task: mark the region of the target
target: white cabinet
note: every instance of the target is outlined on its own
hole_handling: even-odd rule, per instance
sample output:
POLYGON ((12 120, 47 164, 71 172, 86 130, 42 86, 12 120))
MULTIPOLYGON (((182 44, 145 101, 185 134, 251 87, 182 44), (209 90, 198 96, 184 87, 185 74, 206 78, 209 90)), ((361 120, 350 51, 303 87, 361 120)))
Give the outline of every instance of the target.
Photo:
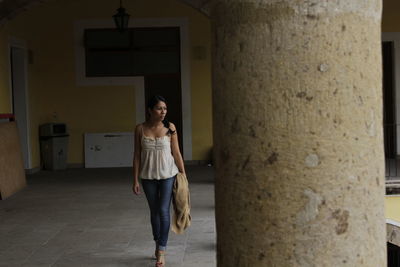
POLYGON ((116 132, 112 133, 85 133, 85 168, 94 168, 117 167, 131 167, 133 159, 133 151, 134 141, 133 143, 134 134, 130 132, 116 132))

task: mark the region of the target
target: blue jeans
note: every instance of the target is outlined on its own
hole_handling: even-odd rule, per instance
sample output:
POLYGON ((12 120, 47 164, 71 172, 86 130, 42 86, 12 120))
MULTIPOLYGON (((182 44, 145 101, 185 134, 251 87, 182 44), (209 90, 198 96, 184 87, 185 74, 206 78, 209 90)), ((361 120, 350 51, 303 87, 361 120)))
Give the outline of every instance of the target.
POLYGON ((143 189, 145 193, 148 203, 150 209, 152 230, 153 236, 155 241, 158 246, 159 250, 165 250, 166 248, 170 226, 170 202, 171 204, 173 186, 176 176, 167 179, 155 180, 141 179, 143 189))

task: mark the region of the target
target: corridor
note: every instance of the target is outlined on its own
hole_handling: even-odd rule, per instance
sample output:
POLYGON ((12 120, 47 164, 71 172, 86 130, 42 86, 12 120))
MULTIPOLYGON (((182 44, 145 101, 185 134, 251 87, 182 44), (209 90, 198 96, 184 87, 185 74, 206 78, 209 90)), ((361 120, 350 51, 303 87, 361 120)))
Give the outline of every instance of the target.
MULTIPOLYGON (((0 202, 0 266, 86 266, 133 266, 137 267, 154 266, 155 261, 151 258, 154 250, 145 195, 136 196, 131 193, 131 168, 111 168, 109 169, 71 169, 57 172, 43 171, 27 177, 28 187, 11 197, 0 202)), ((198 266, 207 267, 216 266, 215 251, 215 233, 213 167, 188 166, 187 171, 190 183, 192 207, 192 227, 183 235, 177 235, 171 232, 167 252, 167 266, 182 267, 198 266)))

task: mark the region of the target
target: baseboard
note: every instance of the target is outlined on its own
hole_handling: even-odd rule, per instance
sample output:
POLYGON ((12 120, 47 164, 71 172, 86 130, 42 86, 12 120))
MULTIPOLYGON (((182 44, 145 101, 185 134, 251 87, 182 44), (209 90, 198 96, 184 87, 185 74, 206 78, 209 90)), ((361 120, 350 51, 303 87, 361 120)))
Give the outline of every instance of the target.
POLYGON ((207 160, 187 160, 183 162, 185 163, 185 165, 191 166, 196 165, 194 166, 202 165, 206 165, 211 164, 211 161, 207 160))
POLYGON ((71 164, 67 164, 67 169, 85 168, 83 167, 85 167, 83 163, 69 163, 71 164))
MULTIPOLYGON (((184 163, 189 166, 203 166, 211 164, 211 161, 207 160, 186 160, 184 163)), ((81 168, 85 168, 85 165, 82 163, 69 163, 71 164, 67 164, 67 169, 74 169, 81 168)), ((28 175, 36 173, 40 171, 41 169, 38 167, 30 169, 25 169, 25 173, 28 175)))
POLYGON ((37 168, 25 169, 25 173, 26 175, 30 175, 36 173, 40 171, 40 168, 39 167, 35 167, 37 168))
MULTIPOLYGON (((42 170, 41 169, 40 167, 34 167, 36 168, 29 169, 25 169, 25 173, 26 175, 30 175, 38 172, 42 170)), ((78 163, 74 163, 72 164, 67 164, 67 169, 80 168, 84 168, 84 164, 78 163)))

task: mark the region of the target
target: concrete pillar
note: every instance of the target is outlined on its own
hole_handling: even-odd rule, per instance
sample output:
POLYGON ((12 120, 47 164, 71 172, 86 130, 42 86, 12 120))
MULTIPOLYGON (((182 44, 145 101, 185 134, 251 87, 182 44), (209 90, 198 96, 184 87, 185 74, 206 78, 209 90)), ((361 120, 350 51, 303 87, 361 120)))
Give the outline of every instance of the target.
POLYGON ((385 266, 384 175, 384 161, 382 129, 380 24, 381 14, 381 0, 314 0, 304 1, 282 0, 215 0, 211 9, 213 28, 213 94, 214 136, 216 167, 216 209, 218 253, 218 266, 238 266, 242 267, 271 266, 283 267, 290 266, 385 266))

